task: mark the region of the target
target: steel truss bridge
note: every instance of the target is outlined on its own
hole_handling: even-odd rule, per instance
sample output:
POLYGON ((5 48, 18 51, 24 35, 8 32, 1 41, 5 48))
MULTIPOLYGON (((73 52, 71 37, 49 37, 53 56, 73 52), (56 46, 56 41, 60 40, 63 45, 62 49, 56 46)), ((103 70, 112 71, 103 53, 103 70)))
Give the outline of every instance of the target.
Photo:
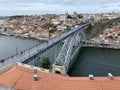
POLYGON ((11 57, 5 59, 3 63, 2 61, 0 64, 0 67, 7 66, 5 65, 11 64, 17 62, 28 62, 32 60, 39 60, 39 59, 43 52, 47 51, 48 50, 52 47, 53 47, 61 42, 63 42, 62 48, 61 49, 58 54, 54 63, 52 66, 52 72, 56 73, 60 73, 66 75, 69 69, 69 68, 73 61, 79 51, 79 48, 80 50, 82 44, 85 40, 85 38, 84 29, 88 27, 86 26, 90 26, 88 25, 92 23, 90 21, 85 24, 71 30, 55 38, 51 39, 47 42, 37 45, 34 47, 27 50, 23 52, 21 52, 11 57))

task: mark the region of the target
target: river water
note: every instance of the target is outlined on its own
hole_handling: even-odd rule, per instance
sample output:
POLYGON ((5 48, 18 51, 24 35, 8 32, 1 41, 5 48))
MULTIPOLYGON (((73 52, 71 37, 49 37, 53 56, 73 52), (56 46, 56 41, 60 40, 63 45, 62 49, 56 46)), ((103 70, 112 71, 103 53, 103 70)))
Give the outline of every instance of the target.
POLYGON ((5 58, 13 55, 17 53, 18 52, 28 49, 40 43, 39 42, 39 41, 31 39, 22 39, 8 36, 0 35, 0 59, 3 58, 5 58))
POLYGON ((72 76, 89 76, 87 75, 92 74, 96 76, 107 76, 107 72, 108 74, 109 72, 116 76, 120 76, 120 50, 107 49, 97 48, 82 48, 77 58, 69 72, 69 75, 72 76))
POLYGON ((4 23, 6 21, 4 19, 0 19, 0 24, 4 23))

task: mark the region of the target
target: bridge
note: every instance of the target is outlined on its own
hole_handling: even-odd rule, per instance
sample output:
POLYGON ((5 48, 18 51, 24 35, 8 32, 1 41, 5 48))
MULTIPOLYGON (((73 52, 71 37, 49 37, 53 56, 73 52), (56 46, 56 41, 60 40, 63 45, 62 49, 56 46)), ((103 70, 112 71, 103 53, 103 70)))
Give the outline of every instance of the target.
POLYGON ((37 45, 34 47, 22 52, 18 53, 15 55, 11 57, 7 58, 2 62, 0 63, 0 67, 2 67, 12 63, 19 62, 28 63, 28 62, 36 60, 38 63, 40 58, 42 54, 42 53, 48 50, 52 47, 54 47, 54 46, 59 44, 61 42, 63 43, 62 47, 60 51, 57 52, 59 52, 57 57, 56 58, 56 59, 52 67, 52 72, 56 73, 60 73, 66 75, 68 70, 69 70, 69 66, 72 64, 73 60, 77 55, 78 51, 79 53, 79 49, 80 49, 82 44, 85 40, 85 35, 83 30, 90 24, 92 23, 90 21, 85 24, 71 30, 61 35, 56 38, 51 39, 47 42, 37 45))

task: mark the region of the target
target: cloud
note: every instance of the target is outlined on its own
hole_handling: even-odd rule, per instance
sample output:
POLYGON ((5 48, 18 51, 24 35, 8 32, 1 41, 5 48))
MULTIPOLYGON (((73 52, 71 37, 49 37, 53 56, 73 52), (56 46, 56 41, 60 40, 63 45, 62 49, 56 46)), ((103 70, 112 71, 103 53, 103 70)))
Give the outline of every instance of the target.
POLYGON ((38 2, 38 0, 0 0, 0 3, 6 4, 10 3, 8 4, 12 4, 13 2, 13 4, 18 3, 31 3, 38 2))
POLYGON ((65 5, 69 5, 73 3, 73 1, 71 0, 64 0, 65 5))
POLYGON ((119 9, 120 8, 120 4, 118 4, 119 9))
POLYGON ((115 1, 111 0, 0 0, 0 13, 1 11, 0 15, 3 14, 14 14, 12 15, 17 14, 27 14, 44 13, 65 13, 66 11, 71 12, 77 11, 79 13, 89 13, 90 11, 90 13, 94 12, 92 13, 103 12, 112 12, 114 10, 118 11, 119 9, 120 11, 120 4, 119 0, 113 0, 115 1))

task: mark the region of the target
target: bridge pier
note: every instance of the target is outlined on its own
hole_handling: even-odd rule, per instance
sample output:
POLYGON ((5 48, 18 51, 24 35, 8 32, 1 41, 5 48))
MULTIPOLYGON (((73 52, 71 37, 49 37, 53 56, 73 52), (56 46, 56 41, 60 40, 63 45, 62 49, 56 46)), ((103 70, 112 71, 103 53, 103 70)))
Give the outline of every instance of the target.
POLYGON ((52 72, 58 74, 66 75, 67 74, 66 71, 66 66, 64 65, 61 66, 53 64, 52 67, 52 72))

